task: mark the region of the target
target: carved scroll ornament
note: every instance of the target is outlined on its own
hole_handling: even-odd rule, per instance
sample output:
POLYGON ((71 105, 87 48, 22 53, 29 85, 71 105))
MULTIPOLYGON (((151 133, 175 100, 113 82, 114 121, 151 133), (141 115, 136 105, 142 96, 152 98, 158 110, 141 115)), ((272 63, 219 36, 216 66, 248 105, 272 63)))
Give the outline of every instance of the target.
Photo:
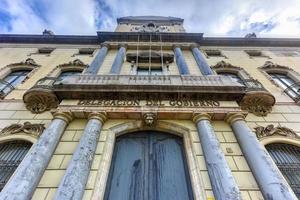
POLYGON ((13 124, 8 126, 1 130, 0 135, 0 136, 11 135, 21 133, 23 133, 35 136, 35 137, 39 137, 44 130, 45 129, 44 124, 32 124, 29 122, 24 122, 24 124, 13 124))
POLYGON ((300 138, 293 130, 286 127, 279 127, 281 126, 273 127, 275 126, 271 124, 265 127, 261 126, 259 126, 254 128, 255 130, 256 135, 259 139, 264 137, 273 136, 282 136, 295 138, 300 139, 300 138))
POLYGON ((249 92, 245 95, 240 103, 242 109, 254 114, 258 116, 265 116, 272 111, 272 108, 275 103, 275 99, 273 95, 268 92, 260 91, 255 91, 253 92, 249 92))

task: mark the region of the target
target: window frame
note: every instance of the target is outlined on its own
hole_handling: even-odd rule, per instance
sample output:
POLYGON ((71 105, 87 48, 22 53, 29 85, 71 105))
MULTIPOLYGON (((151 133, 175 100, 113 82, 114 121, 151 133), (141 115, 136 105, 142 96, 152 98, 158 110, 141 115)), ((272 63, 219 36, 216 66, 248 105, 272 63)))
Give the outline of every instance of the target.
POLYGON ((295 82, 294 84, 298 84, 300 87, 300 74, 291 68, 286 66, 275 64, 269 61, 267 61, 264 65, 259 68, 259 69, 267 78, 269 80, 277 87, 281 89, 283 92, 284 93, 292 99, 298 104, 300 103, 300 93, 297 99, 297 97, 295 98, 289 95, 288 92, 287 88, 285 89, 276 82, 273 78, 271 74, 280 74, 284 75, 289 78, 295 82))
POLYGON ((24 70, 29 71, 29 72, 21 83, 11 89, 11 91, 3 95, 4 94, 0 94, 0 99, 2 99, 6 97, 9 93, 15 89, 16 89, 32 76, 38 70, 41 65, 39 65, 31 58, 29 58, 24 61, 18 63, 14 63, 7 65, 4 67, 0 69, 0 79, 2 80, 10 74, 17 71, 21 71, 24 70))

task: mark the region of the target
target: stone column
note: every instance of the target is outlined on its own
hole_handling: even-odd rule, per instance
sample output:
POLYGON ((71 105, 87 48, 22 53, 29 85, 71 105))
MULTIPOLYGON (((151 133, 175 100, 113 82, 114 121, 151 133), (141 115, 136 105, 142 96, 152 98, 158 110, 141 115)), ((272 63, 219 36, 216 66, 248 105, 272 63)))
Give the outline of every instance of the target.
POLYGON ((54 118, 47 129, 44 130, 44 131, 36 143, 32 146, 30 150, 18 167, 13 175, 5 186, 0 194, 0 200, 30 200, 49 162, 64 131, 68 124, 72 119, 71 113, 62 112, 58 112, 54 114, 54 118))
POLYGON ((87 74, 97 74, 97 73, 101 66, 103 62, 108 51, 109 45, 105 43, 101 46, 101 47, 97 54, 95 58, 85 71, 82 73, 87 74))
POLYGON ((188 67, 184 58, 180 47, 178 46, 174 46, 173 48, 174 50, 176 61, 179 71, 181 75, 186 75, 190 74, 189 71, 188 67))
POLYGON ((198 133, 203 151, 205 160, 213 191, 216 200, 242 200, 239 189, 235 181, 221 148, 210 121, 211 116, 208 114, 196 114, 193 119, 197 126, 198 133))
POLYGON ((200 70, 203 75, 213 75, 213 71, 212 70, 206 61, 204 57, 200 51, 197 45, 192 45, 191 48, 193 55, 200 70))
POLYGON ((265 148, 258 140, 255 134, 251 130, 246 123, 242 114, 227 114, 226 121, 231 124, 233 131, 242 151, 253 174, 260 188, 263 195, 266 200, 297 200, 297 199, 290 187, 283 177, 282 175, 265 148))
POLYGON ((126 52, 126 45, 121 45, 115 58, 114 62, 113 62, 111 70, 110 69, 110 74, 119 74, 121 70, 122 64, 123 64, 126 52))
POLYGON ((81 200, 83 196, 91 166, 93 160, 97 145, 101 130, 103 124, 106 119, 106 113, 93 113, 89 115, 89 119, 79 143, 76 149, 64 175, 57 190, 56 195, 54 199, 59 200, 63 199, 66 200, 81 200))

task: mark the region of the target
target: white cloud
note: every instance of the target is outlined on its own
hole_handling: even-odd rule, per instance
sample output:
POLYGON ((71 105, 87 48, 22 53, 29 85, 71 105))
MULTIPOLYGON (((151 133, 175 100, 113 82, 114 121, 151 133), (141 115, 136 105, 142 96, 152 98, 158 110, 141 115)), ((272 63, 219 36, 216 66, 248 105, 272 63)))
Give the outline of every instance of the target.
POLYGON ((145 15, 150 15, 171 16, 180 17, 185 19, 185 29, 189 32, 204 32, 206 36, 244 36, 246 33, 256 31, 260 37, 300 37, 300 0, 266 0, 250 0, 246 1, 238 0, 171 0, 105 0, 39 0, 39 4, 43 4, 44 8, 43 19, 29 5, 34 6, 30 0, 1 0, 7 4, 5 9, 14 17, 11 23, 12 30, 5 29, 0 27, 0 32, 25 33, 40 33, 46 28, 50 29, 57 34, 90 34, 95 35, 97 30, 104 30, 113 31, 116 25, 116 18, 124 16, 145 15))

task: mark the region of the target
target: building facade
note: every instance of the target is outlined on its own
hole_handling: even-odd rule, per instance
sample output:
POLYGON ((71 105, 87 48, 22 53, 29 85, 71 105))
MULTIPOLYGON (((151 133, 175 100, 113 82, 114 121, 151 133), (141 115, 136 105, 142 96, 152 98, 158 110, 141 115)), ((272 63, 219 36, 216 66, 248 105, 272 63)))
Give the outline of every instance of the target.
POLYGON ((250 34, 243 38, 229 38, 203 37, 203 33, 187 33, 183 26, 183 19, 171 17, 140 16, 119 18, 115 32, 97 32, 97 36, 75 36, 55 35, 46 29, 42 35, 0 35, 0 131, 0 199, 22 200, 27 199, 42 200, 59 199, 114 199, 161 199, 234 200, 238 199, 253 200, 294 200, 300 197, 300 68, 300 39, 280 39, 256 38, 255 34, 250 34))

